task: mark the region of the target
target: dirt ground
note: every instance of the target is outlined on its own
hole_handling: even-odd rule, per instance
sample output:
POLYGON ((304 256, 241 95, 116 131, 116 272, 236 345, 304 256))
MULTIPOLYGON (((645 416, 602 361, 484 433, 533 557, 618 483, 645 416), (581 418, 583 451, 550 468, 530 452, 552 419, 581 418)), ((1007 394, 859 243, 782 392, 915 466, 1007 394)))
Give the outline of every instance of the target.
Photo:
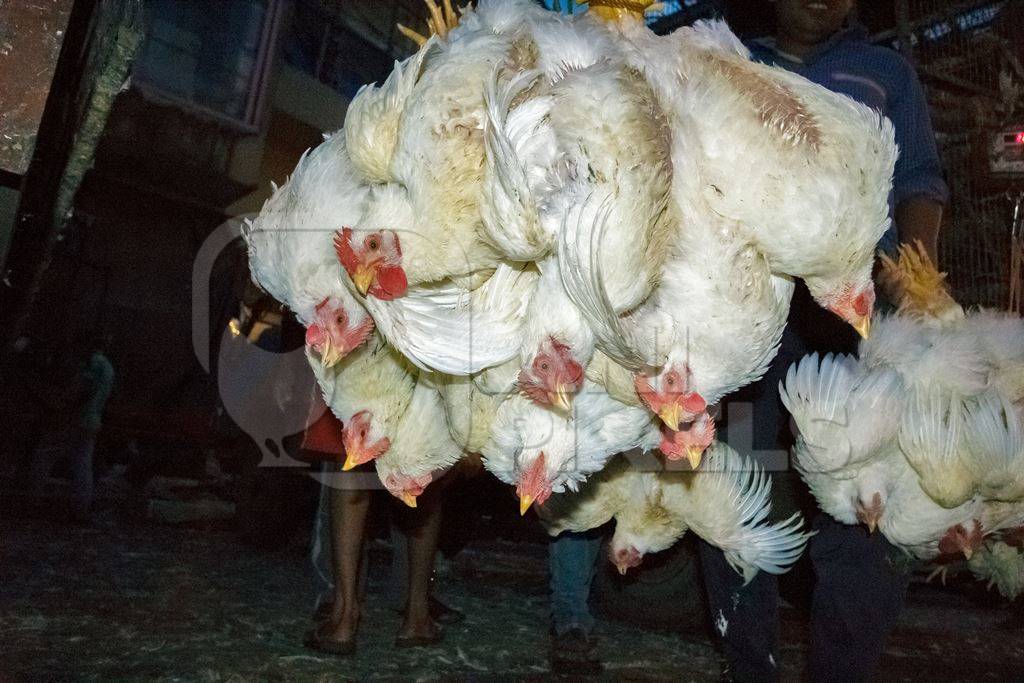
MULTIPOLYGON (((49 521, 15 518, 0 519, 0 680, 333 680, 356 679, 419 680, 539 680, 548 677, 544 547, 536 544, 472 546, 458 555, 440 581, 442 598, 468 615, 464 623, 447 629, 443 645, 422 650, 396 650, 391 646, 400 620, 384 598, 387 551, 379 542, 372 552, 368 605, 354 658, 343 660, 302 649, 301 638, 308 626, 318 584, 300 548, 273 553, 257 551, 241 543, 231 530, 204 530, 128 520, 108 511, 94 527, 68 527, 49 521)), ((915 585, 908 608, 883 661, 882 680, 1021 680, 1024 663, 1021 621, 1007 605, 979 597, 979 592, 915 585)), ((718 680, 720 660, 706 632, 687 636, 649 631, 617 622, 602 621, 599 629, 607 680, 718 680)), ((805 625, 796 609, 784 610, 782 666, 783 680, 798 680, 802 666, 805 625)))

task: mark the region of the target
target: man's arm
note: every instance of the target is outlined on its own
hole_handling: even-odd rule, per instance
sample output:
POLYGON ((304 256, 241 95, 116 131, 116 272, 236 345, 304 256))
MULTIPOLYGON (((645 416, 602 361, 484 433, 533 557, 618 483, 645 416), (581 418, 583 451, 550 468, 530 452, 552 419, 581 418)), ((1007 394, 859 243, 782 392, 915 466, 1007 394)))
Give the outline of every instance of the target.
POLYGON ((938 264, 938 238, 944 207, 943 203, 928 195, 918 195, 907 198, 898 205, 895 210, 895 218, 901 243, 914 244, 916 240, 921 242, 933 263, 938 264))
POLYGON ((894 218, 900 242, 911 244, 919 240, 937 265, 937 244, 944 206, 948 193, 943 177, 926 99, 913 67, 901 60, 896 75, 897 83, 888 114, 893 123, 900 152, 894 175, 894 218))

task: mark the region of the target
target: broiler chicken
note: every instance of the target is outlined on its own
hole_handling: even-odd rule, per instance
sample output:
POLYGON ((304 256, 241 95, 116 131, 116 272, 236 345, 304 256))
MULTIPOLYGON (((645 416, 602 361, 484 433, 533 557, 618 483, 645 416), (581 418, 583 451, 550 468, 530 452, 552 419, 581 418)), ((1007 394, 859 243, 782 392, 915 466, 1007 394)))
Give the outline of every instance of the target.
POLYGON ((597 387, 584 383, 581 392, 572 403, 570 415, 563 415, 537 405, 521 395, 512 396, 500 406, 492 426, 490 439, 482 451, 485 467, 499 479, 515 486, 523 515, 533 503, 541 504, 554 493, 576 489, 591 474, 600 470, 613 455, 637 447, 649 450, 658 444, 659 432, 647 410, 625 405, 609 397, 597 387))
POLYGON ((578 492, 555 495, 540 508, 540 516, 550 534, 555 535, 565 530, 582 531, 599 526, 614 517, 616 524, 610 547, 610 558, 622 574, 640 564, 644 555, 667 549, 690 529, 705 540, 723 550, 728 561, 749 582, 758 570, 782 574, 801 554, 810 534, 802 532, 799 513, 780 523, 765 523, 770 510, 770 480, 756 464, 741 457, 725 444, 717 443, 711 447, 702 469, 694 472, 644 471, 633 468, 627 459, 621 458, 589 481, 578 492))
POLYGON ((655 287, 666 253, 665 244, 673 228, 664 211, 668 187, 668 128, 651 91, 640 75, 615 58, 615 49, 606 30, 588 17, 532 24, 528 36, 536 46, 538 68, 499 82, 502 72, 497 70, 487 92, 487 164, 484 221, 489 239, 511 257, 538 260, 543 280, 534 301, 546 315, 531 314, 524 340, 522 385, 536 402, 546 406, 557 400, 563 410, 580 385, 594 348, 592 333, 557 279, 566 265, 554 257, 553 250, 560 232, 573 229, 572 213, 590 205, 606 213, 597 264, 610 308, 617 315, 642 303, 655 287), (564 368, 574 379, 552 376, 564 368))
POLYGON ((797 466, 823 509, 841 522, 877 528, 889 541, 917 559, 947 563, 961 554, 970 561, 990 536, 1007 533, 1024 523, 1024 424, 1020 409, 1006 390, 998 366, 1012 368, 1019 341, 1006 346, 1020 320, 985 311, 964 311, 946 291, 942 277, 919 248, 903 247, 897 260, 885 259, 881 281, 900 312, 878 318, 872 338, 861 343, 861 359, 810 356, 791 369, 780 392, 800 431, 794 451, 797 466))
MULTIPOLYGON (((577 231, 574 244, 566 234, 560 252, 567 264, 567 289, 579 302, 604 349, 616 361, 637 370, 634 382, 636 393, 672 433, 701 434, 703 439, 692 439, 687 445, 688 457, 697 464, 701 452, 713 440, 714 430, 685 427, 699 419, 701 427, 708 424, 707 407, 733 391, 761 377, 775 355, 786 320, 793 284, 789 279, 772 274, 764 257, 748 242, 735 225, 714 216, 710 211, 674 202, 682 228, 671 246, 671 255, 663 267, 660 286, 637 310, 619 317, 608 303, 598 271, 589 266, 595 262, 588 246, 602 230, 600 222, 592 222, 577 231)), ((679 452, 678 445, 665 451, 671 456, 679 452)))
POLYGON ((347 470, 379 457, 389 450, 395 430, 408 407, 416 381, 410 367, 400 355, 375 335, 371 341, 332 366, 324 366, 307 352, 310 364, 327 405, 343 425, 343 442, 346 457, 342 469, 347 470))
POLYGON ((639 21, 626 19, 615 25, 628 58, 651 82, 669 117, 674 142, 684 140, 694 152, 687 175, 689 190, 699 194, 713 213, 743 226, 747 239, 765 256, 773 273, 804 279, 814 299, 866 335, 875 298, 871 275, 876 245, 889 226, 888 198, 897 152, 892 124, 873 110, 785 70, 752 62, 746 49, 722 22, 700 22, 663 37, 656 36, 639 21))
POLYGON ((333 365, 366 340, 374 328, 373 320, 348 291, 343 282, 345 275, 331 252, 332 235, 338 223, 357 218, 366 197, 366 188, 361 185, 347 153, 344 135, 333 134, 314 150, 303 155, 288 181, 274 192, 257 217, 244 232, 253 279, 267 292, 290 308, 307 329, 306 342, 325 365, 333 365))
POLYGON ((382 87, 361 90, 350 106, 344 130, 354 164, 369 187, 361 216, 337 230, 334 249, 355 293, 363 297, 382 334, 421 369, 465 376, 505 362, 518 352, 523 309, 532 292, 530 270, 501 261, 503 255, 481 238, 481 191, 484 157, 483 133, 484 81, 515 52, 514 43, 522 27, 509 19, 531 14, 529 3, 490 3, 464 13, 457 27, 447 30, 455 21, 444 20, 445 36, 428 39, 413 57, 397 66, 382 87), (491 283, 491 291, 478 297, 473 290, 491 283), (518 284, 509 283, 510 271, 518 284))
POLYGON ((436 480, 464 455, 464 451, 453 439, 448 429, 441 397, 433 381, 428 376, 422 375, 417 378, 416 384, 406 408, 398 420, 391 437, 390 446, 374 463, 381 482, 390 493, 411 507, 416 507, 416 499, 432 481, 436 480))
POLYGON ((479 194, 482 181, 483 141, 483 83, 508 52, 508 42, 481 30, 443 41, 432 38, 407 61, 398 65, 382 86, 362 88, 350 104, 344 129, 352 158, 364 181, 373 183, 361 217, 338 234, 338 256, 359 293, 387 300, 403 296, 408 287, 471 274, 495 266, 500 255, 479 238, 479 194))

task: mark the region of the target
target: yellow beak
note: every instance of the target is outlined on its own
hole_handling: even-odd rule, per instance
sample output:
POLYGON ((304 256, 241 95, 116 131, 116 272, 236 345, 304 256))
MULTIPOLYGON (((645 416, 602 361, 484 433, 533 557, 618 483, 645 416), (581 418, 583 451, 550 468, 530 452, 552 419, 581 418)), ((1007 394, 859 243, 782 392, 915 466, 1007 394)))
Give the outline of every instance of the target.
POLYGON ((533 496, 525 495, 520 498, 520 512, 521 516, 524 516, 531 506, 534 501, 533 496))
POLYGON ((417 508, 417 497, 407 492, 403 492, 400 497, 401 501, 411 508, 417 508))
POLYGON ((686 457, 693 470, 697 470, 701 464, 703 450, 696 446, 688 446, 686 449, 686 457))
POLYGON ((868 339, 870 334, 871 322, 871 318, 866 316, 861 318, 852 326, 863 339, 868 339))
POLYGON ((674 402, 665 406, 659 411, 658 416, 667 427, 674 431, 678 431, 682 409, 678 403, 674 402))
POLYGON ((364 265, 359 264, 352 276, 352 280, 360 294, 365 296, 374 278, 374 270, 364 265))
POLYGON ((346 453, 346 458, 342 466, 342 471, 348 471, 358 466, 359 464, 356 459, 351 452, 346 453))
POLYGON ((341 359, 342 355, 333 345, 331 341, 329 336, 324 344, 324 348, 320 358, 323 368, 329 368, 336 364, 341 359))
POLYGON ((563 384, 558 384, 553 392, 549 396, 551 403, 566 413, 571 413, 571 404, 563 384))
POLYGON ((618 564, 617 562, 616 566, 619 574, 623 576, 627 574, 629 567, 624 564, 618 564))
POLYGON ((870 534, 873 534, 876 530, 877 526, 877 522, 874 518, 870 518, 872 519, 867 520, 866 524, 870 534))
POLYGON ((974 550, 969 547, 965 547, 962 551, 965 558, 965 559, 969 561, 973 555, 973 551, 974 550))

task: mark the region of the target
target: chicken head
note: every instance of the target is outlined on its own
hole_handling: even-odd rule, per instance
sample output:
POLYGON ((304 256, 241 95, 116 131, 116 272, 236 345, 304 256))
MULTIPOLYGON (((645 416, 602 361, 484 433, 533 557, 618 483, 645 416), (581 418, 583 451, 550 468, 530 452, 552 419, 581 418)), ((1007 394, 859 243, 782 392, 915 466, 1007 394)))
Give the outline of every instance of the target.
POLYGON ((551 336, 542 342, 531 364, 520 370, 517 384, 523 394, 539 405, 556 408, 570 413, 572 397, 580 390, 584 380, 584 367, 573 358, 570 347, 551 336))
POLYGON ((346 457, 342 469, 346 471, 379 457, 390 448, 390 439, 382 435, 373 420, 371 412, 363 410, 355 414, 343 428, 343 441, 346 457))
POLYGON ((374 330, 373 319, 364 311, 360 309, 355 311, 347 310, 342 301, 334 297, 329 297, 316 306, 314 318, 306 330, 305 343, 312 350, 318 354, 324 367, 331 367, 364 342, 374 330))
POLYGON ((650 377, 643 373, 637 373, 634 379, 634 384, 637 394, 649 409, 653 411, 670 430, 677 431, 682 423, 690 422, 706 410, 706 402, 700 394, 689 390, 689 373, 685 367, 667 366, 660 374, 650 377))
POLYGON ((545 454, 541 451, 535 459, 526 467, 520 471, 516 488, 516 493, 520 501, 520 514, 524 516, 532 504, 542 505, 550 496, 552 492, 552 480, 547 471, 545 454))
POLYGON ((974 553, 981 548, 984 536, 981 524, 976 518, 969 531, 963 524, 958 524, 949 528, 944 536, 939 540, 938 548, 941 555, 963 555, 965 559, 970 560, 974 553))
POLYGON ((884 510, 884 506, 880 492, 875 492, 868 503, 861 500, 855 504, 856 517, 859 522, 867 527, 870 533, 874 533, 882 517, 884 510))
POLYGON ((617 547, 614 541, 609 547, 609 557, 611 561, 616 567, 620 575, 625 575, 629 569, 639 566, 642 562, 643 556, 636 548, 631 545, 617 547))
POLYGON ((357 290, 363 295, 370 295, 382 300, 392 300, 405 295, 408 285, 406 274, 402 266, 402 254, 399 236, 394 232, 386 229, 370 231, 354 230, 348 226, 335 233, 334 244, 337 258, 350 277, 357 290))
POLYGON ((873 284, 869 280, 866 284, 859 286, 848 283, 823 295, 814 297, 818 303, 850 324, 863 339, 868 339, 875 300, 875 293, 873 284))
POLYGON ((432 481, 432 474, 428 473, 418 477, 407 476, 399 473, 389 473, 382 483, 390 493, 411 508, 417 508, 417 499, 432 481))
POLYGON ((685 457, 689 462, 692 469, 696 470, 699 466, 704 452, 715 439, 716 431, 715 422, 705 410, 690 422, 680 425, 679 430, 672 430, 665 425, 661 427, 662 439, 658 449, 670 460, 679 460, 685 457))

